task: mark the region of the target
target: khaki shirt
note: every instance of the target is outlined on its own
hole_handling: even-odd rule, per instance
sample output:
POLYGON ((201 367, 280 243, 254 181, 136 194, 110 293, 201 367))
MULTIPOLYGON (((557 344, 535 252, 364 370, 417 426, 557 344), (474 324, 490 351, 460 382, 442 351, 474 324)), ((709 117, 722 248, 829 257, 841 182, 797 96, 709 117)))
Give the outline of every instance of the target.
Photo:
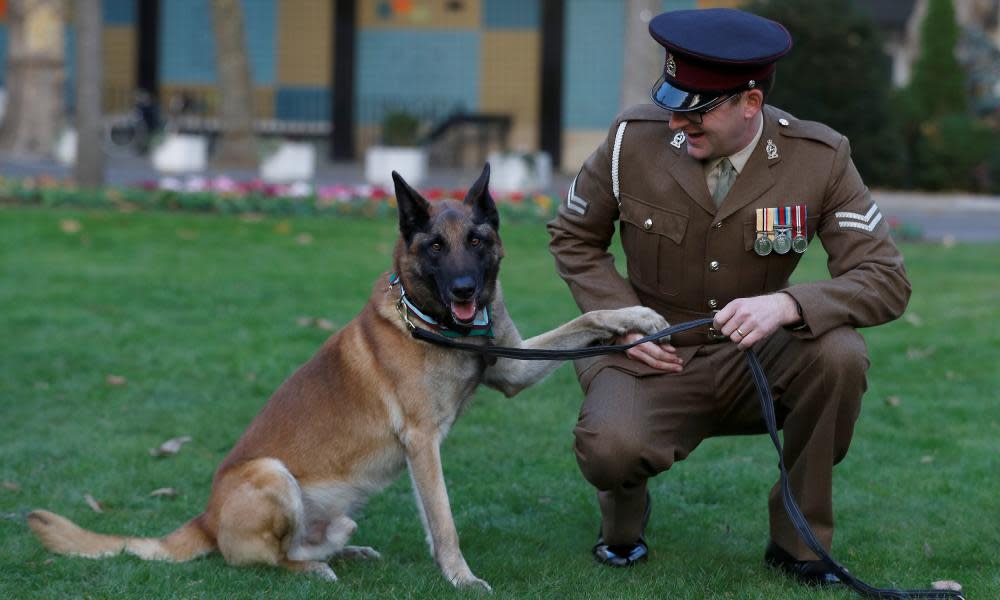
MULTIPOLYGON (((879 208, 873 202, 852 161, 848 139, 824 125, 798 119, 771 106, 765 106, 761 137, 722 205, 716 210, 707 187, 703 163, 687 156, 682 135, 669 129, 669 112, 653 105, 639 105, 626 110, 616 119, 605 142, 585 161, 555 219, 548 224, 556 267, 583 312, 642 304, 655 309, 673 324, 710 316, 733 299, 785 291, 800 304, 805 327, 795 335, 814 338, 838 326, 866 327, 885 323, 901 315, 911 294, 902 259, 879 208), (755 254, 756 208, 808 205, 808 239, 818 236, 827 253, 831 279, 789 286, 789 277, 802 255, 792 252, 762 256, 755 254), (620 275, 608 250, 617 224, 626 259, 627 279, 620 275), (626 120, 617 160, 617 198, 612 173, 616 133, 626 120)), ((620 355, 576 362, 584 386, 583 373, 612 365, 641 375, 660 372, 620 355)), ((710 339, 704 331, 680 333, 672 341, 686 361, 710 339)))

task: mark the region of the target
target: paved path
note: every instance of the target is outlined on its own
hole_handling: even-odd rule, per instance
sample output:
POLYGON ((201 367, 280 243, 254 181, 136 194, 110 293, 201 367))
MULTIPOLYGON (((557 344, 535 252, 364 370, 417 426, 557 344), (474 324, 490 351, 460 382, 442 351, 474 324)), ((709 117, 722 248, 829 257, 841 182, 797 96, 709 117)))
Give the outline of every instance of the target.
MULTIPOLYGON (((964 194, 930 194, 918 192, 898 192, 874 191, 873 196, 887 219, 896 219, 923 232, 924 238, 930 241, 951 240, 965 242, 1000 241, 1000 196, 976 196, 964 194)), ((49 175, 62 179, 71 177, 71 170, 51 160, 41 159, 17 159, 0 155, 0 176, 20 177, 49 175)), ((147 160, 136 158, 120 158, 108 165, 107 180, 110 185, 125 186, 159 179, 147 160)), ((363 165, 359 163, 320 163, 313 183, 317 185, 345 184, 352 185, 363 183, 363 165)), ((478 174, 478 169, 432 169, 422 188, 440 187, 447 190, 470 186, 478 174)), ((561 174, 555 177, 549 190, 552 195, 562 198, 573 176, 561 174)), ((238 180, 252 179, 257 175, 252 172, 230 172, 226 174, 238 180)))

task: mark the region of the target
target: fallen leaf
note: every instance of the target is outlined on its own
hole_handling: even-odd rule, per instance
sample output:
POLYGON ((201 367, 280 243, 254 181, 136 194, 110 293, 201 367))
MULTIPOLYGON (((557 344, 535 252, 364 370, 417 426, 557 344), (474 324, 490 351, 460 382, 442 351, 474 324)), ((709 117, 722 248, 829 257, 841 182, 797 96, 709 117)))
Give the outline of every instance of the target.
POLYGON ((929 464, 933 463, 934 459, 934 457, 930 455, 926 455, 922 457, 920 462, 923 464, 929 464))
POLYGON ((4 480, 0 485, 5 489, 12 491, 20 491, 21 487, 19 484, 9 481, 4 480))
POLYGON ((55 559, 51 558, 49 558, 44 561, 43 562, 42 564, 46 566, 53 564, 55 561, 55 559))
POLYGON ((110 374, 106 376, 106 383, 110 385, 117 386, 121 386, 126 384, 127 380, 125 377, 117 375, 110 374))
POLYGON ((897 396, 890 396, 885 399, 886 404, 893 407, 897 407, 901 405, 901 399, 897 396))
POLYGON ((325 319, 316 319, 316 328, 323 330, 332 331, 336 329, 335 325, 332 321, 325 319))
POLYGON ((176 496, 178 493, 176 489, 172 487, 166 487, 162 488, 159 488, 150 492, 149 496, 155 497, 162 496, 176 496))
POLYGON ((916 327, 923 327, 923 319, 918 315, 914 313, 907 312, 904 316, 904 318, 907 322, 916 327))
POLYGON ((189 241, 197 239, 199 235, 197 231, 186 229, 178 229, 176 232, 177 236, 181 239, 189 241))
POLYGON ((950 580, 941 580, 932 582, 932 589, 938 590, 942 590, 961 591, 962 587, 960 583, 950 580))
POLYGON ((84 496, 84 500, 93 511, 99 513, 103 512, 101 505, 91 494, 87 493, 84 496))
POLYGON ((258 375, 254 372, 248 372, 245 377, 246 381, 251 382, 255 381, 258 375))
POLYGON ((942 238, 941 242, 943 247, 947 248, 951 248, 955 246, 957 241, 954 235, 950 234, 945 234, 942 238))
POLYGON ((185 435, 168 440, 164 442, 158 447, 149 451, 151 456, 160 456, 173 455, 179 452, 183 444, 191 441, 193 439, 189 436, 185 435))
POLYGON ((64 219, 60 221, 60 228, 63 232, 67 234, 71 234, 78 233, 82 228, 80 222, 74 219, 64 219))
POLYGON ((309 245, 313 243, 313 235, 306 233, 301 233, 296 238, 296 242, 301 245, 309 245))
POLYGON ((308 327, 313 325, 316 319, 312 317, 301 317, 296 320, 297 325, 304 327, 308 327))
POLYGON ((291 232, 292 228, 289 222, 285 221, 281 221, 275 226, 275 231, 280 234, 287 234, 291 232))

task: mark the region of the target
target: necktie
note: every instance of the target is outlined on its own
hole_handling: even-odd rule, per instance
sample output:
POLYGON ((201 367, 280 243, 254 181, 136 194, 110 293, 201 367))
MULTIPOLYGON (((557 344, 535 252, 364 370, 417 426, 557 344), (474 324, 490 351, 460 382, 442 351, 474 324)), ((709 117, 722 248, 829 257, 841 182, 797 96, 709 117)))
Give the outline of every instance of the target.
POLYGON ((737 173, 734 167, 728 158, 723 158, 719 165, 719 178, 713 196, 713 201, 716 207, 720 207, 723 201, 736 179, 737 173))

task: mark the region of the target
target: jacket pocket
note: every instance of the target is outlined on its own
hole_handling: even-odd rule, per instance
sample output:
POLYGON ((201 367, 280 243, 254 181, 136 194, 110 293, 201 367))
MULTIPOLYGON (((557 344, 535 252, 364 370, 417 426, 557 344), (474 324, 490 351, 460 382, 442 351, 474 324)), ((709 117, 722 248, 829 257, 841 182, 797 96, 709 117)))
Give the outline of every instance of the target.
POLYGON ((629 277, 666 295, 677 295, 683 258, 682 254, 683 242, 688 224, 688 214, 654 205, 622 192, 621 197, 621 236, 626 258, 629 277))

